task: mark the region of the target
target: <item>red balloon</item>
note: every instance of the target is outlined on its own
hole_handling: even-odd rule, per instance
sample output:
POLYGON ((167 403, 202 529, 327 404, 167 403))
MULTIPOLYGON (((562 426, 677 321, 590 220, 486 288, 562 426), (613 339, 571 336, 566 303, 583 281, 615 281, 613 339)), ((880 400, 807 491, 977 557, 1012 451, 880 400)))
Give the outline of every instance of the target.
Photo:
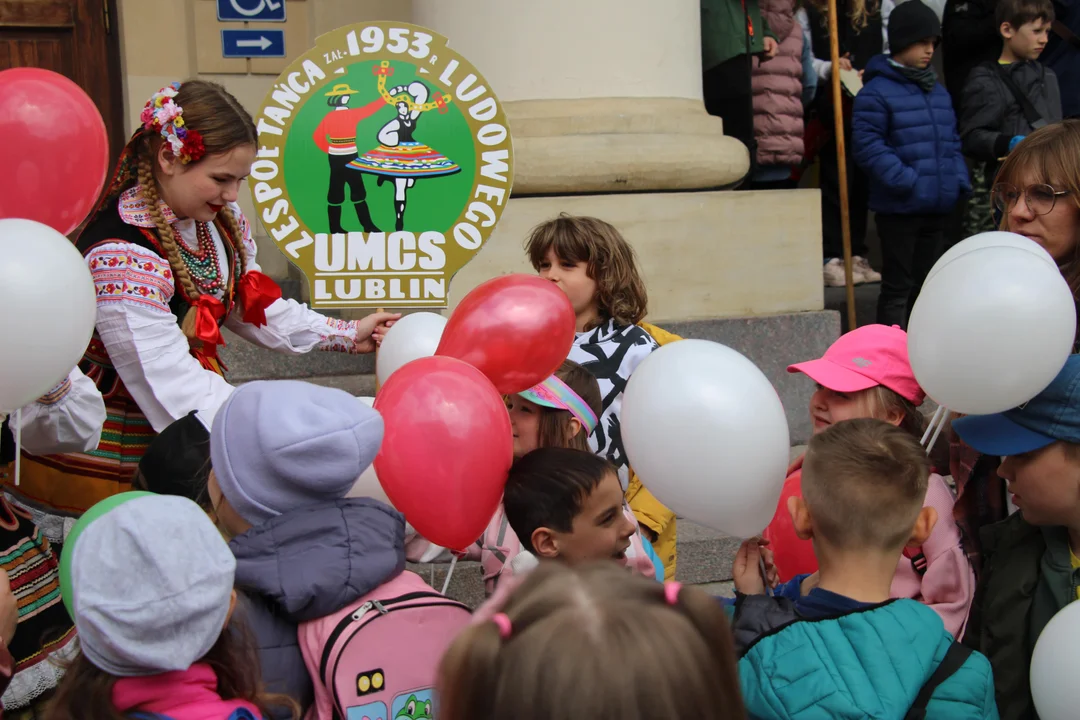
POLYGON ((60 74, 40 68, 15 68, 0 72, 0 165, 5 175, 4 190, 0 195, 0 218, 25 218, 43 223, 66 235, 73 231, 90 213, 104 185, 108 168, 108 142, 104 122, 94 102, 77 84, 60 74))
POLYGON ((504 400, 485 376, 472 366, 453 358, 433 356, 411 361, 397 370, 380 390, 373 405, 384 417, 385 431, 382 447, 374 463, 376 474, 391 503, 403 513, 419 534, 438 545, 461 551, 480 537, 498 507, 513 457, 512 430, 504 400))
POLYGON ((567 357, 575 337, 575 314, 567 296, 553 283, 533 275, 513 274, 499 277, 483 283, 465 296, 448 321, 436 354, 460 359, 481 370, 501 394, 512 394, 525 390, 547 379, 567 357))
POLYGON ((785 481, 774 518, 764 532, 763 537, 770 541, 769 548, 774 552, 774 560, 781 582, 787 582, 797 575, 817 572, 818 565, 812 542, 800 539, 796 534, 787 504, 790 497, 801 497, 801 468, 792 473, 785 481))

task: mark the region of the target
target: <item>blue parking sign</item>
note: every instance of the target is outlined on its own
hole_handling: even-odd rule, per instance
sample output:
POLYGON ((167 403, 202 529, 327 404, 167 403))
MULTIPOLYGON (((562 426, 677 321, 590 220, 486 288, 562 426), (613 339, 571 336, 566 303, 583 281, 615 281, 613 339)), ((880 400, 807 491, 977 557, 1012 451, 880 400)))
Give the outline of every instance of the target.
POLYGON ((217 17, 219 21, 241 22, 246 21, 273 22, 284 22, 286 18, 286 0, 217 0, 217 17))

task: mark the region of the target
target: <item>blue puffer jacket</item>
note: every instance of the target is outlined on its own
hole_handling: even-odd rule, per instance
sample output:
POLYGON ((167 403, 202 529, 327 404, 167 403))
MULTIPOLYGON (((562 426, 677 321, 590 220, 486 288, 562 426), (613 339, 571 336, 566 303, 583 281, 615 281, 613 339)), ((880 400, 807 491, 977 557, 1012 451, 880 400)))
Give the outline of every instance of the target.
MULTIPOLYGON (((832 618, 789 622, 759 636, 739 662, 741 686, 749 717, 759 720, 903 720, 922 688, 954 642, 936 612, 913 600, 902 599, 832 618)), ((926 720, 998 720, 990 662, 979 653, 972 653, 962 667, 936 689, 927 707, 926 720)), ((766 615, 777 615, 777 609, 756 612, 759 629, 766 615)))
POLYGON ((943 214, 951 212, 961 195, 970 191, 968 171, 962 156, 955 115, 949 94, 939 83, 928 93, 900 73, 883 54, 871 58, 864 74, 864 86, 855 99, 853 109, 853 157, 870 178, 869 207, 877 213, 898 214, 943 214))

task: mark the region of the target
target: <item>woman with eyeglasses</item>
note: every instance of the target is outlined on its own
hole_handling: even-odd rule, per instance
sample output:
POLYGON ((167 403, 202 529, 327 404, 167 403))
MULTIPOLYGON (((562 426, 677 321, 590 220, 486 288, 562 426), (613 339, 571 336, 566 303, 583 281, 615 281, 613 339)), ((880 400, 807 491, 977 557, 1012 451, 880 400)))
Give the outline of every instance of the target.
MULTIPOLYGON (((990 196, 995 222, 1000 230, 1013 232, 1027 237, 1043 246, 1054 259, 1073 293, 1080 319, 1080 118, 1050 124, 1033 132, 1017 145, 1000 167, 990 196)), ((1006 518, 1010 511, 1005 482, 996 472, 1001 458, 978 454, 951 433, 950 468, 958 493, 954 514, 962 533, 965 549, 977 574, 981 571, 981 528, 1006 518)), ((1080 342, 1072 351, 1080 350, 1080 342)))
POLYGON ((1075 298, 1080 298, 1080 119, 1071 119, 1046 126, 1034 132, 1021 142, 1002 164, 991 192, 991 201, 1001 229, 1023 235, 1042 245, 1054 259, 1073 292, 1075 298))

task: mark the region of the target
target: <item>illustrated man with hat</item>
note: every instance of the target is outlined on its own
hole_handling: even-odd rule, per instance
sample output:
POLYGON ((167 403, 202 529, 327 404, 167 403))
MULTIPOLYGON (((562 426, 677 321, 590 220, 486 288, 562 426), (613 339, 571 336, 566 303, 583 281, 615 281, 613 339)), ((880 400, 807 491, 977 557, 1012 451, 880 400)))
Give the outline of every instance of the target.
POLYGON ((349 108, 349 101, 357 92, 346 83, 334 84, 332 91, 325 93, 327 104, 334 109, 326 115, 315 130, 313 137, 315 144, 328 155, 330 171, 327 197, 329 226, 329 233, 346 233, 342 225, 342 206, 346 201, 346 186, 350 189, 351 199, 364 232, 379 232, 372 219, 366 198, 366 190, 361 173, 350 172, 347 168, 350 162, 357 158, 356 135, 356 125, 387 105, 381 97, 360 108, 349 108))

